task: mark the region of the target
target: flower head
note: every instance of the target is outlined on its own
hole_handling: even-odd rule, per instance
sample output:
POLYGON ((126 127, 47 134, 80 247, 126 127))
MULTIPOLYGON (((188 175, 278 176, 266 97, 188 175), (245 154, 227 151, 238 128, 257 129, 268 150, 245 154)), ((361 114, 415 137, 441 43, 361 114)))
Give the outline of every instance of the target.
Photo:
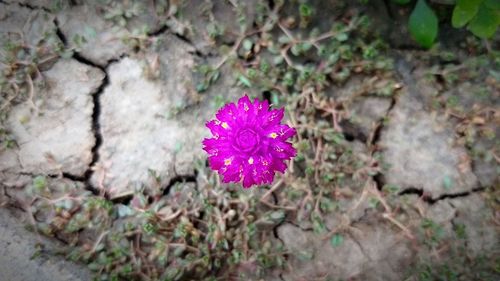
POLYGON ((287 140, 296 134, 295 129, 280 123, 284 114, 284 108, 270 110, 267 100, 261 102, 257 99, 252 103, 247 95, 239 99, 237 104, 231 103, 224 105, 216 114, 216 118, 206 123, 212 134, 212 138, 203 139, 204 150, 209 154, 208 158, 211 169, 216 170, 223 178, 223 182, 242 182, 244 188, 272 182, 276 171, 283 173, 287 167, 284 160, 288 160, 296 155, 296 151, 287 140))

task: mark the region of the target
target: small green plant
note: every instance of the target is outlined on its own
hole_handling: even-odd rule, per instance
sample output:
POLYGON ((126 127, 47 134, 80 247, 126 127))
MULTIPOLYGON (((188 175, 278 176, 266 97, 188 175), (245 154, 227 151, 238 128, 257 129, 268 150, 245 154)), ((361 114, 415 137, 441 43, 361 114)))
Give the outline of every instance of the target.
MULTIPOLYGON (((451 22, 454 28, 461 28, 465 27, 476 36, 483 39, 490 38, 494 35, 500 23, 500 1, 496 0, 457 0, 454 5, 451 22)), ((435 12, 426 0, 418 0, 409 18, 408 26, 411 35, 415 41, 425 48, 430 48, 433 44, 437 36, 439 28, 439 22, 438 17, 435 12)), ((410 0, 391 0, 396 3, 403 5, 410 3, 410 0)))

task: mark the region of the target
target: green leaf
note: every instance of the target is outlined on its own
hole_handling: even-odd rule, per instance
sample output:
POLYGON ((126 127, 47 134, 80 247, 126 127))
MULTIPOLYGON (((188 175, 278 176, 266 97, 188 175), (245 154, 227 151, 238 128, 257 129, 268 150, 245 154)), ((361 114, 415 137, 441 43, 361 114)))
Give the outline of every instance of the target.
POLYGON ((338 234, 333 235, 330 240, 330 242, 333 247, 337 247, 341 245, 342 244, 344 239, 342 235, 337 233, 338 234))
POLYGON ((271 97, 271 103, 275 106, 279 105, 280 104, 279 97, 277 93, 273 91, 271 97))
POLYGON ((118 217, 121 218, 126 217, 133 214, 134 213, 133 209, 128 206, 121 204, 119 204, 118 207, 117 212, 118 210, 118 217))
POLYGON ((196 86, 196 91, 200 93, 201 93, 207 90, 208 88, 208 87, 207 83, 203 82, 202 83, 198 83, 196 86))
POLYGON ((219 79, 220 75, 220 71, 216 70, 214 70, 211 74, 209 79, 210 83, 214 83, 219 79))
POLYGON ((412 0, 392 0, 392 2, 402 5, 407 4, 412 0))
POLYGON ((57 207, 64 208, 64 209, 68 210, 72 209, 74 205, 73 201, 69 199, 65 199, 65 200, 58 201, 55 205, 57 207))
POLYGON ((278 38, 278 42, 282 44, 286 44, 291 42, 291 39, 287 36, 283 35, 278 38))
POLYGON ((36 190, 40 192, 44 189, 45 189, 47 185, 47 181, 45 177, 43 176, 38 176, 33 179, 33 185, 35 189, 36 190))
POLYGON ((278 210, 280 211, 275 211, 273 212, 269 215, 272 220, 280 222, 281 221, 285 218, 285 212, 282 210, 278 210))
POLYGON ((496 10, 500 10, 500 1, 498 0, 484 0, 484 5, 485 5, 491 9, 496 10))
POLYGON ((252 41, 251 41, 247 39, 246 38, 243 42, 243 48, 248 51, 250 51, 253 45, 252 41))
POLYGON ((460 28, 466 25, 477 13, 479 6, 483 0, 458 0, 457 4, 454 9, 452 17, 452 26, 456 28, 460 28))
POLYGON ((74 54, 73 50, 71 50, 67 49, 67 50, 62 51, 60 54, 62 58, 66 59, 70 59, 73 55, 74 54))
POLYGON ((340 33, 335 37, 338 41, 342 42, 346 41, 348 38, 348 34, 344 33, 340 33))
POLYGON ((182 255, 186 249, 186 246, 184 245, 182 245, 180 246, 175 249, 173 255, 174 253, 174 256, 178 257, 182 255))
POLYGON ((99 270, 100 267, 99 264, 95 263, 90 263, 89 265, 88 263, 88 268, 93 271, 95 271, 99 270))
POLYGON ((85 35, 89 38, 95 38, 97 36, 97 32, 96 31, 93 27, 89 26, 85 26, 84 29, 85 35))
POLYGON ((305 261, 312 260, 314 256, 314 252, 311 250, 300 250, 296 255, 301 261, 305 261))
POLYGON ((491 9, 483 3, 479 8, 477 14, 471 21, 468 26, 468 29, 475 35, 481 38, 488 38, 492 37, 495 33, 500 23, 500 11, 491 9))
POLYGON ((300 44, 302 45, 301 48, 303 52, 306 52, 310 50, 312 46, 312 44, 310 43, 305 42, 305 43, 300 44))
POLYGON ((248 78, 243 75, 239 75, 238 78, 238 79, 241 83, 247 87, 251 87, 252 86, 251 82, 248 78))
POLYGON ((273 58, 273 63, 274 65, 278 65, 284 62, 284 58, 280 55, 278 55, 273 58))
POLYGON ((446 175, 443 179, 443 186, 446 190, 450 190, 452 188, 453 184, 453 180, 450 176, 446 175))
POLYGON ((437 36, 438 30, 438 20, 436 15, 432 9, 428 6, 425 0, 418 0, 417 4, 409 18, 409 30, 414 39, 423 47, 428 48, 432 46, 434 41, 437 36))
POLYGON ((300 16, 303 17, 310 17, 312 14, 312 10, 311 6, 306 3, 301 3, 299 7, 300 16))
POLYGON ((301 53, 300 45, 298 44, 294 44, 296 45, 293 45, 291 49, 291 53, 295 56, 299 56, 301 53))

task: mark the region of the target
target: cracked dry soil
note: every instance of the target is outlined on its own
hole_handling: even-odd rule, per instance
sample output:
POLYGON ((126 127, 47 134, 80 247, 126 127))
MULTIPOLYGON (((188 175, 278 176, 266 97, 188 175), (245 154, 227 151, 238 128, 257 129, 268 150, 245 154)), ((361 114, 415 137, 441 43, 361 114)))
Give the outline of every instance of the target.
MULTIPOLYGON (((98 7, 77 2, 55 11, 50 0, 28 1, 0 0, 0 33, 6 38, 20 32, 28 42, 36 42, 46 32, 52 32, 64 47, 75 50, 69 58, 58 57, 40 73, 44 83, 35 83, 33 101, 14 104, 5 121, 5 127, 15 138, 17 146, 0 151, 1 204, 24 211, 29 204, 24 188, 31 185, 36 177, 42 175, 57 184, 72 184, 78 192, 90 191, 115 203, 130 202, 134 193, 141 192, 153 197, 169 196, 171 187, 181 182, 197 187, 196 161, 202 158, 201 141, 207 134, 203 123, 217 110, 214 101, 220 94, 227 100, 235 100, 245 90, 254 96, 262 96, 257 89, 244 89, 234 83, 233 70, 227 65, 222 66, 220 79, 203 94, 196 93, 194 68, 200 63, 221 61, 222 57, 202 32, 183 32, 184 26, 180 22, 167 24, 151 9, 121 25, 105 19, 98 7), (130 31, 145 26, 149 29, 145 40, 153 43, 140 51, 118 38, 136 36, 130 31), (72 38, 87 33, 87 40, 78 43, 72 38)), ((364 95, 365 88, 370 88, 374 80, 362 75, 353 76, 347 82, 327 89, 327 94, 344 105, 350 115, 340 122, 348 146, 361 162, 381 156, 384 169, 366 178, 366 184, 353 192, 341 187, 334 195, 339 204, 336 211, 324 218, 327 235, 315 233, 312 222, 302 219, 304 214, 288 213, 285 220, 273 226, 274 238, 286 247, 288 267, 269 273, 265 280, 417 280, 430 263, 455 265, 471 261, 471 270, 482 270, 483 264, 472 263, 481 257, 498 264, 500 239, 498 233, 498 161, 469 157, 473 145, 457 142, 457 122, 433 107, 436 91, 442 91, 440 84, 426 81, 428 66, 418 60, 422 51, 402 50, 389 54, 394 60, 399 93, 390 97, 364 95), (372 202, 385 195, 395 208, 376 209, 372 202), (399 187, 396 194, 387 195, 385 187, 399 187), (331 237, 340 234, 341 243, 333 245, 331 237)), ((49 263, 33 262, 29 259, 14 259, 22 254, 27 258, 33 243, 23 241, 40 238, 23 232, 11 219, 23 212, 1 209, 0 280, 11 280, 16 276, 22 280, 89 280, 90 273, 79 265, 67 267, 50 251, 42 255, 49 263), (19 275, 26 269, 29 274, 19 275)), ((228 2, 215 0, 214 16, 235 23, 238 17, 228 2)), ((205 19, 194 12, 184 14, 194 30, 204 30, 205 19)), ((488 85, 492 98, 478 103, 498 106, 498 85, 488 85)), ((447 90, 464 96, 468 81, 447 90)), ((182 8, 184 12, 198 10, 197 1, 189 1, 182 8)), ((247 19, 254 21, 257 12, 250 4, 245 11, 247 19)), ((280 205, 284 187, 272 194, 275 206, 280 205)), ((224 40, 235 43, 232 26, 224 40)), ((499 278, 499 271, 490 273, 484 280, 499 278)), ((242 277, 252 281, 252 272, 242 272, 242 277)), ((491 125, 498 134, 498 115, 491 125)), ((474 83, 484 83, 478 78, 474 83)))

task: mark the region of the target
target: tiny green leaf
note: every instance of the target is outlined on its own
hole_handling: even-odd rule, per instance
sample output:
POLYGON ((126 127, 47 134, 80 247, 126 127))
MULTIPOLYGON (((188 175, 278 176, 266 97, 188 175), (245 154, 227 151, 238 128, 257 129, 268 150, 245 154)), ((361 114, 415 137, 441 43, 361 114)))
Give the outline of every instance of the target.
POLYGON ((453 11, 452 20, 452 25, 456 28, 460 28, 467 24, 477 13, 480 4, 481 4, 482 0, 458 0, 456 5, 453 11))
POLYGON ((301 49, 299 44, 295 44, 297 45, 293 45, 291 49, 291 53, 295 56, 299 56, 301 53, 301 49))
POLYGON ((133 209, 128 206, 121 204, 119 204, 118 207, 118 217, 122 218, 133 214, 133 209))
POLYGON ((338 41, 343 42, 347 40, 348 38, 348 34, 344 33, 341 33, 339 34, 335 37, 338 41))
POLYGON ((97 36, 97 32, 96 31, 93 27, 89 26, 85 26, 84 28, 85 36, 86 34, 88 38, 95 38, 97 36))
POLYGON ((93 263, 88 264, 88 268, 93 271, 95 271, 99 270, 100 266, 96 263, 95 262, 93 263))
POLYGON ((302 48, 301 48, 303 52, 306 52, 311 49, 312 45, 311 43, 305 42, 306 43, 302 43, 302 48))
POLYGON ((311 6, 310 6, 306 3, 301 3, 299 9, 301 17, 310 17, 312 14, 312 10, 311 6))
POLYGON ((198 83, 196 86, 196 91, 200 93, 201 93, 207 90, 208 89, 208 85, 206 83, 202 82, 203 83, 198 83))
POLYGON ((299 259, 303 261, 307 261, 313 259, 314 255, 314 252, 311 250, 302 250, 297 253, 298 260, 299 259))
POLYGON ((282 44, 286 44, 291 42, 291 39, 287 36, 283 35, 279 37, 278 38, 278 42, 282 44))
POLYGON ((186 249, 187 248, 183 245, 180 246, 175 249, 173 255, 174 253, 174 256, 178 257, 182 255, 186 249))
POLYGON ((414 39, 423 47, 428 48, 432 46, 434 41, 437 36, 438 30, 438 21, 437 17, 435 13, 427 4, 425 0, 418 0, 417 4, 409 18, 409 30, 414 39))
POLYGON ((273 63, 274 65, 278 65, 284 62, 284 58, 280 55, 278 55, 273 58, 273 63))
POLYGON ((453 185, 453 179, 449 176, 445 176, 443 179, 443 187, 447 190, 451 189, 453 185))
POLYGON ((488 38, 492 37, 495 33, 500 23, 500 11, 491 9, 483 3, 479 8, 477 14, 471 21, 468 26, 468 29, 475 35, 481 38, 488 38))
POLYGON ((276 106, 279 105, 280 101, 279 103, 279 97, 277 93, 273 91, 271 97, 271 103, 276 106))
POLYGON ((252 86, 251 82, 248 78, 243 75, 239 75, 238 78, 238 79, 241 83, 247 87, 251 87, 252 86))
POLYGON ((243 48, 248 51, 251 50, 251 49, 253 45, 252 41, 251 41, 247 39, 246 38, 243 42, 243 48))
POLYGON ((341 245, 342 244, 344 239, 342 235, 338 233, 334 235, 333 235, 330 240, 330 242, 333 247, 337 247, 341 245))
POLYGON ((283 210, 279 210, 279 211, 272 212, 270 215, 270 218, 275 221, 282 221, 285 217, 285 212, 283 210))
POLYGON ((38 176, 33 179, 33 184, 34 188, 38 191, 42 191, 47 185, 47 181, 45 177, 43 176, 38 176))
POLYGON ((213 71, 211 75, 209 81, 210 79, 210 83, 214 83, 219 79, 220 75, 220 71, 216 70, 214 71, 213 71))

